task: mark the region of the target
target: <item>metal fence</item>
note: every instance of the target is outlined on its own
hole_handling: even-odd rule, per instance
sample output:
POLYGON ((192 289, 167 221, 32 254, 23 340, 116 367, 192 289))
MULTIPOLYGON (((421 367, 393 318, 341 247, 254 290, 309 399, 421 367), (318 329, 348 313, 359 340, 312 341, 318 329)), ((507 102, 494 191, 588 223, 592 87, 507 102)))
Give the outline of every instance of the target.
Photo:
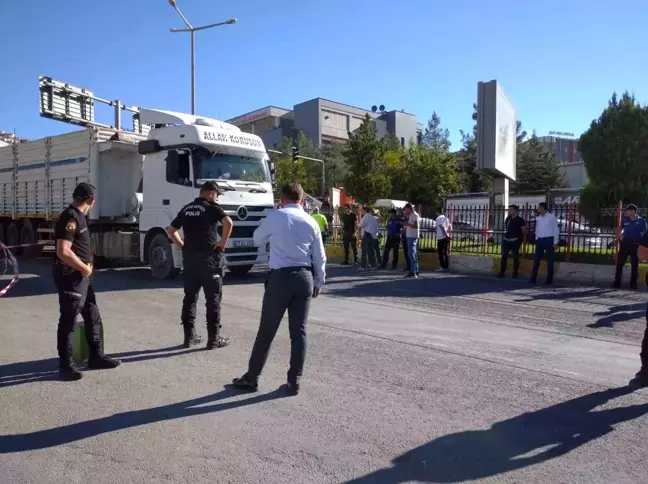
MULTIPOLYGON (((602 211, 599 219, 603 221, 592 225, 579 211, 577 206, 557 206, 548 208, 557 218, 560 232, 558 248, 556 255, 557 260, 576 262, 585 262, 605 264, 614 263, 619 241, 623 207, 619 206, 602 211)), ((501 245, 505 232, 505 221, 509 209, 502 207, 493 208, 481 206, 450 207, 445 214, 451 222, 451 235, 450 252, 457 254, 471 254, 489 256, 499 256, 501 252, 501 245)), ((537 214, 536 206, 527 205, 520 208, 519 215, 524 218, 528 231, 525 237, 520 251, 521 257, 532 258, 535 250, 535 226, 537 214)), ((425 219, 420 228, 419 250, 425 252, 436 251, 437 243, 436 229, 433 219, 425 219)), ((341 229, 336 217, 330 217, 331 228, 327 244, 342 244, 341 229)), ((382 247, 386 238, 386 229, 382 227, 380 236, 382 247)), ((640 209, 639 214, 648 213, 648 209, 640 209)))

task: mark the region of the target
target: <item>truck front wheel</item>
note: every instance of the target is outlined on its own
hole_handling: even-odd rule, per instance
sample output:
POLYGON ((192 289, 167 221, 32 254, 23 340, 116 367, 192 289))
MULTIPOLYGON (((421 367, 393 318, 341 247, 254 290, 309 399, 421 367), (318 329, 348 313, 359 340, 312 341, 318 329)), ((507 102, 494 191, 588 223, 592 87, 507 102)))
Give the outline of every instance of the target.
POLYGON ((253 265, 238 265, 236 266, 227 266, 228 270, 233 276, 238 277, 242 277, 246 275, 253 267, 253 265))
POLYGON ((171 243, 166 234, 159 234, 155 235, 149 246, 149 263, 153 276, 159 279, 170 279, 177 276, 180 270, 174 267, 173 254, 171 243))

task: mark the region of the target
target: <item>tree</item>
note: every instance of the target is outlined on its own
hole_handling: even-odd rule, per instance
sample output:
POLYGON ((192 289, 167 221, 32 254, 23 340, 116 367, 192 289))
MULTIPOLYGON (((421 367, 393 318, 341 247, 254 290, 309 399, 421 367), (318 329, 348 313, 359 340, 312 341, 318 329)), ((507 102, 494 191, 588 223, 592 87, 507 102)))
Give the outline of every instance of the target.
POLYGON ((440 126, 441 121, 436 112, 433 112, 432 116, 428 121, 427 125, 421 139, 423 144, 430 148, 436 148, 441 151, 449 151, 451 144, 449 140, 449 129, 442 129, 440 126))
MULTIPOLYGON (((301 184, 305 192, 310 193, 316 193, 321 177, 321 168, 318 176, 313 174, 309 165, 313 163, 298 158, 294 164, 292 158, 292 152, 293 140, 288 137, 284 137, 280 145, 279 150, 284 154, 280 155, 273 155, 273 160, 275 164, 275 173, 279 190, 283 185, 295 181, 301 184)), ((296 138, 296 145, 299 149, 299 153, 304 156, 314 157, 312 148, 308 140, 303 134, 299 133, 296 138)))
POLYGON ((394 183, 395 191, 400 184, 398 195, 393 197, 404 199, 416 204, 422 204, 439 210, 443 204, 443 199, 448 193, 457 192, 461 189, 460 177, 457 171, 454 156, 447 151, 441 146, 430 147, 412 142, 402 155, 402 165, 399 170, 400 178, 396 178, 399 183, 394 183))
POLYGON ((644 205, 648 202, 648 192, 645 188, 648 184, 648 107, 640 105, 635 98, 626 91, 619 100, 615 91, 600 117, 592 121, 588 130, 579 138, 578 149, 582 155, 589 180, 588 184, 584 187, 580 200, 580 210, 592 221, 597 220, 600 209, 612 207, 619 201, 644 205))
POLYGON ((345 190, 361 202, 370 204, 381 198, 390 195, 392 184, 385 158, 387 150, 385 140, 378 138, 375 124, 367 114, 359 128, 353 132, 349 132, 349 144, 344 152, 345 160, 348 171, 344 181, 345 190))
POLYGON ((547 191, 554 188, 567 188, 568 184, 563 173, 560 170, 560 163, 556 156, 552 146, 540 141, 534 131, 528 140, 519 141, 517 147, 517 179, 512 185, 512 189, 518 193, 526 193, 536 191, 547 191))

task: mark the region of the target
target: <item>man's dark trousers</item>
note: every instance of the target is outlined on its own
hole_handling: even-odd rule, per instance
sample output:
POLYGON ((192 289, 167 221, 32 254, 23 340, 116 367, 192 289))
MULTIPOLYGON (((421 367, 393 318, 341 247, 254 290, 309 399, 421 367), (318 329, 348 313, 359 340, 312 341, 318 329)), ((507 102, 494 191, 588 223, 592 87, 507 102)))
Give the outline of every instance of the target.
POLYGON ((440 267, 444 269, 449 269, 449 254, 448 256, 449 248, 449 240, 446 236, 446 238, 438 240, 437 245, 437 249, 440 267))
POLYGON ((61 365, 65 366, 71 364, 73 356, 72 337, 77 315, 81 313, 85 326, 85 333, 91 357, 99 357, 103 355, 102 329, 102 322, 92 284, 88 278, 64 265, 55 263, 52 275, 57 288, 60 310, 60 314, 57 335, 57 347, 61 365))
POLYGON ((409 272, 411 269, 410 261, 408 251, 406 236, 405 232, 403 232, 401 236, 401 240, 406 267, 405 269, 409 272))
POLYGON ((357 240, 354 232, 344 232, 343 235, 344 259, 345 263, 349 263, 349 249, 352 249, 355 264, 358 260, 357 255, 357 246, 356 248, 357 240))
POLYGON ((361 267, 367 267, 367 261, 370 267, 375 267, 378 261, 376 259, 376 255, 379 250, 380 249, 376 250, 376 241, 369 233, 365 232, 363 234, 362 242, 361 267))
POLYGON ((392 268, 394 269, 397 267, 399 256, 400 241, 401 239, 400 235, 389 235, 387 238, 383 256, 382 261, 382 266, 385 268, 389 260, 389 254, 391 250, 393 252, 392 261, 392 268))
POLYGON ((298 383, 303 371, 306 351, 306 327, 313 291, 313 276, 310 268, 300 267, 289 267, 270 271, 267 281, 262 306, 260 325, 249 362, 248 375, 251 379, 256 380, 262 372, 272 343, 286 310, 288 311, 289 331, 291 342, 291 348, 290 367, 288 373, 288 383, 298 383))
POLYGON ((513 277, 517 277, 519 270, 519 253, 521 245, 521 239, 515 240, 502 240, 502 257, 500 271, 500 275, 505 275, 507 266, 507 262, 508 258, 510 252, 512 252, 513 258, 513 277))
MULTIPOLYGON (((648 382, 648 304, 647 302, 645 320, 646 318, 646 327, 643 338, 641 346, 641 351, 640 355, 641 361, 641 369, 642 375, 648 382)), ((647 285, 648 283, 648 275, 646 278, 647 285)))
POLYGON ((224 269, 223 253, 207 254, 203 255, 184 251, 183 256, 183 268, 184 296, 181 315, 182 324, 189 329, 195 326, 197 300, 202 287, 206 302, 206 313, 208 336, 213 337, 219 334, 221 325, 220 318, 220 308, 222 297, 222 280, 224 269))
POLYGON ((620 285, 621 283, 623 269, 628 257, 630 257, 631 263, 631 272, 630 283, 632 287, 636 287, 638 275, 638 244, 633 240, 629 240, 623 239, 621 242, 617 262, 614 285, 620 285))
POLYGON ((545 252, 546 252, 547 268, 547 277, 546 282, 551 283, 553 282, 554 266, 554 237, 544 237, 536 239, 536 246, 535 250, 534 261, 531 278, 532 283, 536 281, 538 270, 539 270, 540 262, 545 252))

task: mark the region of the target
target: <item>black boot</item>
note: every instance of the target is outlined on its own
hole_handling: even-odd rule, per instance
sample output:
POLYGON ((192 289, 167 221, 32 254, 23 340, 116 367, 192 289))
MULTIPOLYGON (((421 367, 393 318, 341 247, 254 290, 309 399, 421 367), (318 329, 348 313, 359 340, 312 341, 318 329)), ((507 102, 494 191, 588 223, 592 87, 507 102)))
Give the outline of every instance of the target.
POLYGON ((202 341, 202 337, 196 334, 195 326, 183 325, 184 334, 184 338, 183 347, 188 348, 191 346, 198 344, 202 341))
POLYGON ((107 356, 101 353, 91 354, 88 361, 88 366, 90 370, 112 369, 118 367, 121 363, 121 361, 107 356))
POLYGON ((66 381, 76 381, 80 380, 83 376, 76 366, 74 361, 72 349, 70 344, 67 349, 61 352, 59 359, 59 376, 61 380, 66 381))
POLYGON ((218 348, 226 346, 229 344, 229 339, 221 336, 216 326, 208 325, 207 331, 208 333, 208 339, 206 347, 207 350, 211 350, 215 348, 218 348))
POLYGON ((252 392, 256 392, 258 389, 258 378, 251 378, 246 372, 242 377, 233 379, 232 383, 235 388, 252 392))

